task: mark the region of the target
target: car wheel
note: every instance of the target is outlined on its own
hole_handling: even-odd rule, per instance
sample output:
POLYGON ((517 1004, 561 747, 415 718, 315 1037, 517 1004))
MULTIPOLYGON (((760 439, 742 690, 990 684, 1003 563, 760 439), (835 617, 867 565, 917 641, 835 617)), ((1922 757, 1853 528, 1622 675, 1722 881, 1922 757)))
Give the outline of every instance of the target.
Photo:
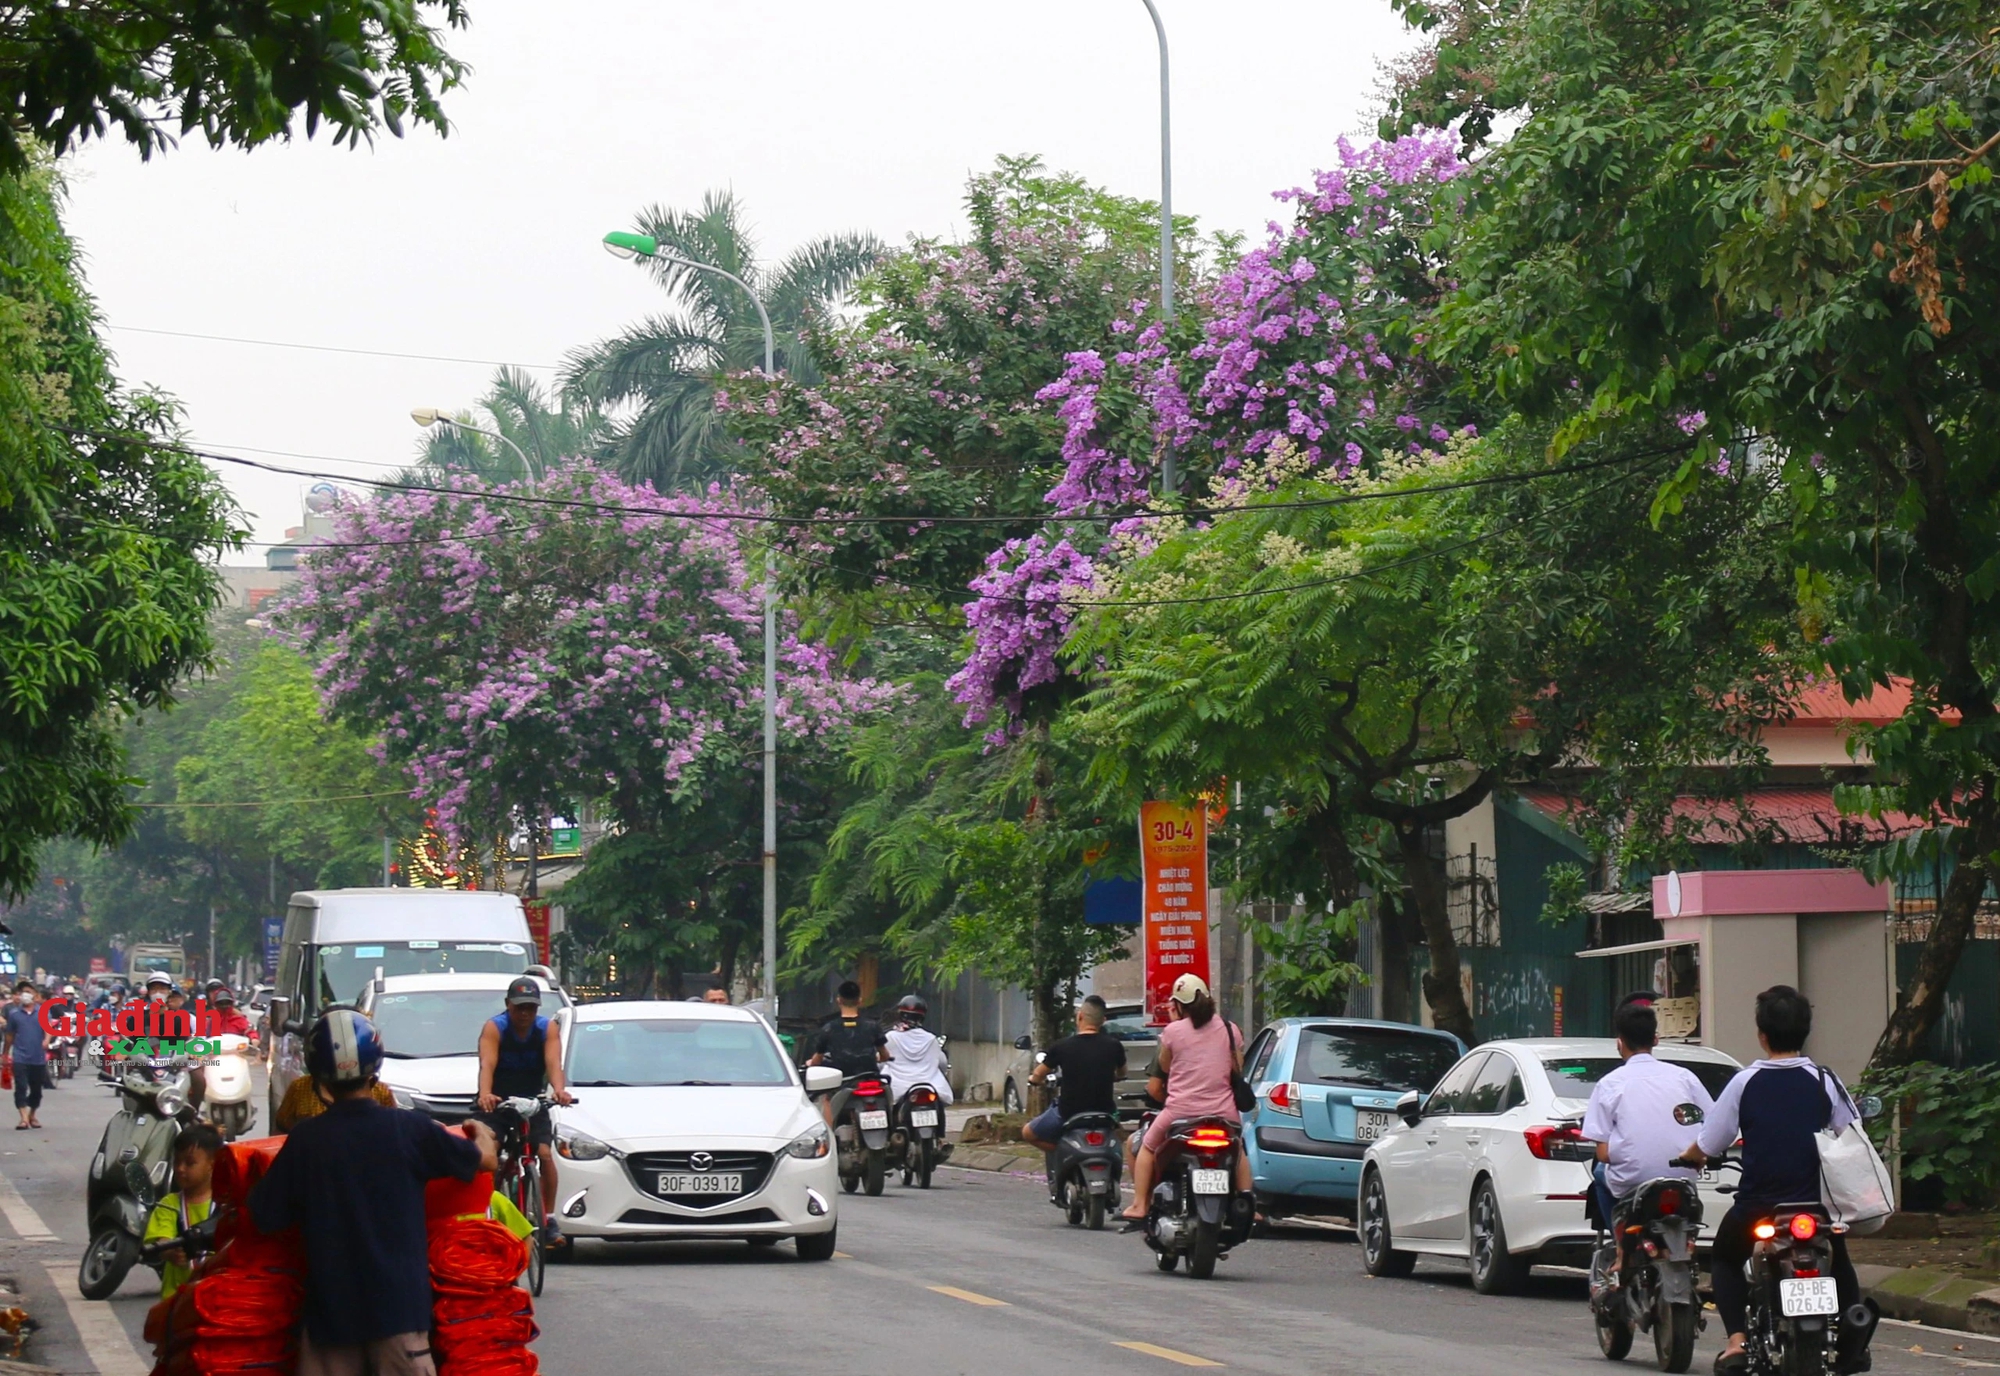
POLYGON ((1519 1288, 1528 1268, 1524 1259, 1515 1257, 1509 1250, 1495 1190, 1490 1179, 1481 1179, 1475 1187, 1469 1211, 1470 1259, 1473 1288, 1482 1295, 1508 1295, 1519 1288))
POLYGON ((1370 1171, 1364 1180, 1358 1209, 1358 1229, 1364 1271, 1375 1277, 1407 1277, 1413 1272, 1417 1258, 1414 1253, 1396 1250, 1393 1246, 1385 1189, 1378 1171, 1370 1171))
POLYGON ((1003 1112, 1010 1114, 1018 1114, 1024 1111, 1024 1102, 1015 1081, 1010 1077, 1005 1083, 1003 1090, 1003 1112))
POLYGON ((798 1258, 803 1261, 826 1261, 833 1257, 836 1247, 837 1227, 820 1234, 801 1235, 794 1239, 798 1258))

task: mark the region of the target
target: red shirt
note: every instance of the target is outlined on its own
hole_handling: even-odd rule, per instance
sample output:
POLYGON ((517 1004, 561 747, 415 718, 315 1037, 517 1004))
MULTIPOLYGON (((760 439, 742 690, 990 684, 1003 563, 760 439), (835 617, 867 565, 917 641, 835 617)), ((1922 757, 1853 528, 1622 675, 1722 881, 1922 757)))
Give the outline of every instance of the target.
POLYGON ((249 1036, 251 1028, 248 1018, 238 1008, 232 1007, 215 1009, 219 1031, 223 1034, 249 1036))

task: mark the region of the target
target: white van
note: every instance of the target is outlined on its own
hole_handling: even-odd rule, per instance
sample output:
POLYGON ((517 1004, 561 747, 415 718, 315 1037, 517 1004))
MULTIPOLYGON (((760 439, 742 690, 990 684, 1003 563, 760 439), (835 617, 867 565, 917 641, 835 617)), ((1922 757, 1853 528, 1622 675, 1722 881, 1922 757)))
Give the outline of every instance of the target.
POLYGON ((519 974, 538 959, 519 897, 503 893, 409 888, 372 888, 298 892, 291 896, 284 928, 278 978, 268 1021, 270 1121, 275 1127, 278 1108, 291 1084, 304 1070, 304 1034, 323 1008, 332 1003, 358 1004, 372 979, 435 972, 519 974))

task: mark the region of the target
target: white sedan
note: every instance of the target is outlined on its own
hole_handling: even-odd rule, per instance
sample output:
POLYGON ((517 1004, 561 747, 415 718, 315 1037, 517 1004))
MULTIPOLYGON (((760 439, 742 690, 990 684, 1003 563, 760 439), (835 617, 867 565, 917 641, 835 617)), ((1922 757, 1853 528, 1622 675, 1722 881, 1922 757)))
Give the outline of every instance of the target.
MULTIPOLYGON (((1419 1254, 1468 1259, 1474 1287, 1482 1293, 1503 1293, 1517 1287, 1533 1264, 1587 1265, 1593 1237, 1584 1215, 1591 1152, 1578 1131, 1593 1086, 1620 1063, 1615 1040, 1574 1038, 1505 1040, 1484 1043, 1463 1057, 1427 1096, 1405 1094, 1389 1132, 1368 1149, 1364 1160, 1357 1220, 1364 1266, 1375 1275, 1408 1275, 1419 1254)), ((1740 1067, 1728 1054, 1706 1047, 1662 1043, 1656 1055, 1687 1066, 1715 1097, 1740 1067)), ((1700 1189, 1706 1226, 1711 1232, 1729 1203, 1706 1174, 1700 1189)))
POLYGON ((840 1073, 823 1067, 796 1071, 768 1023, 741 1007, 681 1002, 608 1002, 577 1008, 565 1048, 567 1082, 579 1102, 555 1111, 561 1226, 571 1238, 642 1241, 733 1238, 764 1246, 791 1237, 802 1260, 826 1260, 836 1248, 838 1177, 827 1128, 806 1091, 837 1087, 840 1073))

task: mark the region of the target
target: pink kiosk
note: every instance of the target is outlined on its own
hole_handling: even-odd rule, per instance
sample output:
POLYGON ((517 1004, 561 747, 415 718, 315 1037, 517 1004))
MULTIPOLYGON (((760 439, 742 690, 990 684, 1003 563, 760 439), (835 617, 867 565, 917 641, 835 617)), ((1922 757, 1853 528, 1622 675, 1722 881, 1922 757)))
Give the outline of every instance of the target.
POLYGON ((1774 984, 1793 984, 1815 1005, 1815 1026, 1807 1051, 1850 1083, 1860 1075, 1890 1014, 1895 996, 1890 885, 1870 882, 1852 869, 1817 869, 1675 872, 1652 878, 1652 911, 1663 927, 1663 949, 1692 946, 1693 989, 1671 991, 1684 997, 1667 1001, 1684 1007, 1684 1037, 1719 1048, 1746 1064, 1760 1055, 1753 1015, 1755 994, 1774 984))

